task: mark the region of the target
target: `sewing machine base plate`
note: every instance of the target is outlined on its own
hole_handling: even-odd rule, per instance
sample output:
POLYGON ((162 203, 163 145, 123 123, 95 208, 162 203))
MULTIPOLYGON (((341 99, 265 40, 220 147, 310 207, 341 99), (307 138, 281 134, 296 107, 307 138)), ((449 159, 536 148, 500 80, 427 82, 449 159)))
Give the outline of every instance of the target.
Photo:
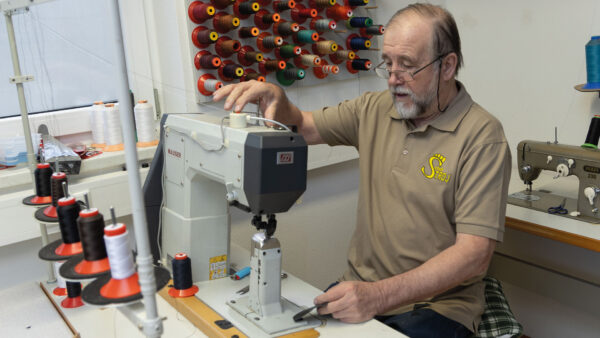
MULTIPOLYGON (((524 190, 519 192, 511 194, 508 197, 507 202, 514 205, 548 213, 549 208, 558 206, 563 202, 564 196, 554 194, 547 192, 535 190, 528 191, 524 190)), ((596 218, 584 215, 575 216, 571 216, 570 213, 577 210, 577 200, 572 198, 566 198, 566 205, 563 207, 569 211, 565 214, 553 214, 555 215, 569 218, 596 224, 600 223, 600 218, 596 218)))
POLYGON ((278 332, 292 330, 294 331, 314 327, 320 324, 319 320, 312 319, 304 320, 297 322, 293 321, 293 316, 304 309, 282 297, 281 300, 283 311, 281 314, 267 317, 260 317, 249 308, 249 296, 244 296, 234 300, 230 300, 226 303, 243 316, 249 321, 253 323, 269 334, 275 334, 278 332))

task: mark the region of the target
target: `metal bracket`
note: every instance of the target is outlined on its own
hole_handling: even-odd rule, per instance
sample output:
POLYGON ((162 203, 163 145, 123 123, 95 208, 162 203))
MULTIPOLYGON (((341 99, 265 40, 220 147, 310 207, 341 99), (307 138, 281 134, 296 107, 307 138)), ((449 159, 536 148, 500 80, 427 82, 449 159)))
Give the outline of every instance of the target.
POLYGON ((34 80, 34 76, 32 75, 21 75, 19 76, 10 77, 9 79, 9 82, 15 84, 33 81, 34 80))
POLYGON ((23 9, 28 10, 29 5, 30 6, 35 5, 47 2, 53 0, 7 0, 3 1, 0 1, 0 10, 4 12, 12 11, 15 12, 23 9))

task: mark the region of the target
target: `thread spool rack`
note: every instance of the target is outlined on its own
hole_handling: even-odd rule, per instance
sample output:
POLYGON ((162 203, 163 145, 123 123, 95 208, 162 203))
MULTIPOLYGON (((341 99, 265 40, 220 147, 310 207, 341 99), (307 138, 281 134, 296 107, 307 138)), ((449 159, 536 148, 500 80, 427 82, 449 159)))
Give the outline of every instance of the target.
POLYGON ((335 45, 333 49, 354 51, 355 56, 354 67, 374 67, 379 57, 380 34, 383 30, 383 23, 378 21, 376 16, 377 0, 332 0, 328 1, 312 0, 281 1, 261 0, 238 1, 206 0, 198 1, 186 0, 178 6, 178 14, 187 53, 184 53, 184 72, 194 75, 186 76, 186 81, 194 81, 186 86, 193 89, 197 104, 211 101, 212 91, 220 86, 238 82, 249 78, 257 79, 261 76, 268 82, 284 86, 311 86, 325 82, 354 79, 360 76, 375 76, 374 72, 355 69, 344 60, 327 53, 331 51, 332 45, 331 40, 335 45), (279 36, 284 44, 299 46, 302 54, 315 54, 323 61, 322 66, 339 66, 322 68, 310 64, 306 57, 286 57, 281 54, 290 53, 273 47, 273 43, 278 41, 279 36), (311 34, 286 34, 286 30, 281 27, 282 22, 296 23, 302 28, 316 32, 318 37, 311 34), (216 62, 205 59, 203 65, 207 67, 196 68, 200 62, 198 53, 209 54, 220 57, 220 67, 211 68, 216 62), (368 34, 365 28, 351 27, 343 16, 349 9, 352 13, 353 24, 367 24, 372 26, 370 33, 377 30, 374 34, 368 34), (318 30, 311 17, 316 12, 316 16, 335 23, 336 29, 330 29, 321 23, 318 30), (336 12, 317 5, 325 3, 346 7, 336 12), (287 76, 274 70, 282 60, 285 64, 287 76), (274 61, 273 65, 256 62, 257 53, 261 54, 258 58, 274 61), (199 13, 201 5, 203 18, 192 20, 193 12, 199 13), (302 74, 294 80, 281 80, 293 73, 302 74), (294 9, 281 10, 291 2, 294 9), (213 78, 218 81, 206 82, 206 78, 213 78), (213 87, 208 90, 203 85, 207 83, 213 87), (230 76, 241 72, 240 78, 230 76), (278 26, 268 21, 280 21, 278 26), (227 20, 223 19, 228 15, 233 15, 227 20), (228 66, 225 76, 222 71, 228 66), (239 65, 239 69, 235 69, 233 65, 239 65), (199 78, 202 85, 198 88, 199 78), (353 6, 359 2, 361 6, 353 6), (200 38, 198 32, 203 32, 200 38), (265 68, 269 69, 265 75, 265 68))

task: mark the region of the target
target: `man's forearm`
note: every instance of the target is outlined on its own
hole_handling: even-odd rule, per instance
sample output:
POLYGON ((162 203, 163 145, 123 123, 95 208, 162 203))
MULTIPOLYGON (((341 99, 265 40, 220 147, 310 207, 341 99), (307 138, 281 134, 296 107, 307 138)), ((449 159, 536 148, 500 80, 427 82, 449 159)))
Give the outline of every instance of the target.
POLYGON ((403 305, 420 301, 441 293, 452 288, 469 279, 485 272, 488 266, 495 247, 495 241, 482 237, 470 235, 459 234, 456 243, 432 258, 420 266, 407 272, 374 283, 380 291, 379 300, 379 313, 381 314, 403 305))

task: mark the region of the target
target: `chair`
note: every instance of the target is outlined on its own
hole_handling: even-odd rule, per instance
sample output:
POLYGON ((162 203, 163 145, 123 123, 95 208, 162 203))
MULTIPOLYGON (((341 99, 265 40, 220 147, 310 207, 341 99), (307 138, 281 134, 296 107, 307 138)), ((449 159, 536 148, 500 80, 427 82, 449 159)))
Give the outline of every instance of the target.
POLYGON ((485 297, 486 303, 483 315, 480 323, 478 327, 478 333, 473 337, 478 338, 498 338, 496 337, 506 338, 521 337, 523 331, 523 327, 516 319, 510 308, 502 289, 500 282, 496 279, 490 276, 486 276, 483 280, 485 284, 485 297))

